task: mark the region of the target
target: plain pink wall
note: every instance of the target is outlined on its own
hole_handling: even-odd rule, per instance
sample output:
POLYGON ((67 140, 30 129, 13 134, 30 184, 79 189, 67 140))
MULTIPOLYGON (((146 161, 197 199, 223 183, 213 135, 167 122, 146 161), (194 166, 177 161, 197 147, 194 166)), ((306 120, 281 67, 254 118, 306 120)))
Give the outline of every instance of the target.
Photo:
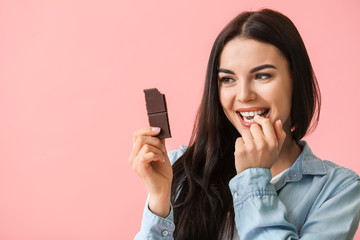
POLYGON ((131 148, 133 130, 148 125, 143 92, 144 88, 156 87, 166 95, 173 138, 167 141, 168 150, 177 149, 180 144, 187 144, 202 90, 207 61, 212 43, 223 26, 240 11, 268 7, 279 10, 289 16, 297 26, 305 42, 320 84, 323 99, 321 119, 317 130, 306 139, 316 154, 360 173, 360 164, 358 155, 360 126, 358 122, 360 97, 359 92, 360 40, 359 15, 360 5, 358 1, 302 1, 298 0, 258 1, 218 1, 200 0, 172 1, 60 0, 56 1, 36 0, 32 1, 2 0, 0 4, 0 240, 50 240, 132 239, 140 227, 141 217, 147 193, 141 181, 128 164, 128 158, 131 148))

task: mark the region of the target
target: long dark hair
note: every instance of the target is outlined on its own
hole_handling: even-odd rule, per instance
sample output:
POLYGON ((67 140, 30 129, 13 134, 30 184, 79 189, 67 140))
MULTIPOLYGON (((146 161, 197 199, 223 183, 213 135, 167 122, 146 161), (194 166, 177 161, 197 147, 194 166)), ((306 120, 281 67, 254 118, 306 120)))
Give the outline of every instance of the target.
POLYGON ((308 132, 316 126, 319 118, 320 108, 320 91, 304 44, 295 26, 290 19, 278 12, 267 9, 254 12, 244 12, 235 17, 221 32, 213 44, 207 68, 205 85, 201 103, 194 126, 188 149, 173 165, 174 178, 172 184, 172 204, 174 208, 174 219, 176 227, 174 235, 176 239, 219 239, 223 237, 232 238, 235 224, 232 195, 228 186, 230 179, 236 175, 234 159, 234 146, 236 140, 240 135, 224 114, 219 100, 218 89, 218 69, 220 55, 226 43, 236 37, 250 38, 273 45, 279 49, 288 61, 293 85, 291 119, 292 138, 297 142, 308 132), (313 127, 309 127, 314 116, 313 127))

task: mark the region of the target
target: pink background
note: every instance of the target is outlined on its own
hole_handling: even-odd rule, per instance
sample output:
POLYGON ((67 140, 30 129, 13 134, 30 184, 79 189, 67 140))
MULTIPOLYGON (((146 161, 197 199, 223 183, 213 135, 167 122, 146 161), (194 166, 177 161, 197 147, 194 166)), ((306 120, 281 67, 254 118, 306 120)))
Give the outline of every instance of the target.
POLYGON ((290 1, 286 0, 216 1, 209 0, 163 1, 126 1, 106 0, 98 1, 78 0, 54 1, 36 0, 32 1, 0 0, 0 240, 51 240, 132 239, 140 227, 142 213, 147 193, 141 181, 127 163, 132 144, 132 131, 148 125, 142 89, 156 87, 166 94, 173 137, 166 142, 168 150, 177 149, 180 144, 187 144, 202 90, 207 61, 212 43, 222 27, 240 11, 268 7, 282 11, 294 21, 303 37, 319 81, 323 99, 321 119, 317 130, 306 139, 319 157, 331 160, 360 173, 359 148, 359 106, 360 27, 359 2, 355 0, 343 1, 290 1))

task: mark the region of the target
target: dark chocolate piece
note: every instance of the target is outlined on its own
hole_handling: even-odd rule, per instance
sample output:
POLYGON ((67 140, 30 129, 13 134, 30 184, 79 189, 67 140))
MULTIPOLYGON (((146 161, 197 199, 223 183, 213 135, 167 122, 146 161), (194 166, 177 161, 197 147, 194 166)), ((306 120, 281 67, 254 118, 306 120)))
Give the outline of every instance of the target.
POLYGON ((171 136, 169 124, 166 104, 165 95, 160 93, 156 88, 151 88, 153 89, 144 89, 146 104, 147 112, 150 126, 155 127, 159 127, 161 128, 161 132, 156 136, 161 139, 166 138, 170 138, 171 136))

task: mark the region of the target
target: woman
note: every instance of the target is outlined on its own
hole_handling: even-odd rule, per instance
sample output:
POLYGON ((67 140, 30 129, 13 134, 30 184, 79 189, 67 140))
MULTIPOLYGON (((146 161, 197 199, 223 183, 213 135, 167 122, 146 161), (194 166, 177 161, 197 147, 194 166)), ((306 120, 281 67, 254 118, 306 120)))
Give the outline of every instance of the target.
POLYGON ((268 9, 255 12, 244 12, 232 20, 220 33, 213 46, 208 65, 204 92, 189 146, 166 154, 165 143, 155 137, 161 129, 149 127, 134 132, 134 145, 128 161, 144 182, 149 192, 149 197, 145 208, 141 230, 135 238, 140 239, 327 239, 352 239, 359 223, 360 207, 360 178, 354 172, 316 157, 302 138, 315 127, 319 118, 320 102, 320 93, 305 46, 295 26, 286 16, 268 9))

